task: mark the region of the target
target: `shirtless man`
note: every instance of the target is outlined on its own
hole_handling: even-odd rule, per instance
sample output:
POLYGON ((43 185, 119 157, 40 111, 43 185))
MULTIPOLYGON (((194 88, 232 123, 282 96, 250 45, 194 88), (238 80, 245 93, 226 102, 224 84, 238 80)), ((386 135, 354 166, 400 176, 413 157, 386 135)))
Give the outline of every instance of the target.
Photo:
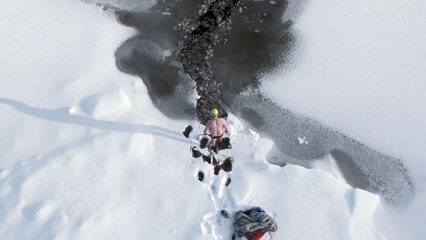
POLYGON ((204 130, 204 134, 206 134, 209 132, 212 137, 212 149, 216 149, 216 140, 217 140, 221 141, 224 133, 223 129, 227 130, 228 132, 228 127, 224 119, 218 117, 218 109, 216 108, 212 108, 211 113, 211 117, 213 118, 208 121, 204 130))

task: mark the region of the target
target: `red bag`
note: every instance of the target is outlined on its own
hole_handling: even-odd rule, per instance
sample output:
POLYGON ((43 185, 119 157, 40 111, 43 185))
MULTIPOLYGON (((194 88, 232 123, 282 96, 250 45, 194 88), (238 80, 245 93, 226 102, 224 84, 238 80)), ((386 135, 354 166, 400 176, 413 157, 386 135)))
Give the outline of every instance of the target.
POLYGON ((256 231, 258 232, 253 232, 251 235, 251 240, 260 240, 265 233, 266 232, 256 231))

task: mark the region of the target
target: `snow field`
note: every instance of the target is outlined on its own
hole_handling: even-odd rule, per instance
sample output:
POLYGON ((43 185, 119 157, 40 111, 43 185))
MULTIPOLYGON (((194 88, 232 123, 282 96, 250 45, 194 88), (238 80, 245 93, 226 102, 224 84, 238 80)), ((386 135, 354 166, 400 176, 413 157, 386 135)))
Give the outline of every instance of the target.
POLYGON ((425 112, 426 97, 422 92, 425 87, 424 80, 426 76, 426 48, 424 44, 426 37, 426 18, 423 14, 426 10, 426 3, 417 0, 406 2, 396 0, 388 1, 360 1, 356 2, 346 1, 323 0, 304 3, 305 9, 297 19, 293 30, 300 38, 300 46, 296 49, 291 63, 264 78, 263 93, 282 106, 295 112, 310 116, 380 151, 402 159, 412 174, 422 175, 426 167, 422 162, 422 153, 426 146, 423 137, 426 133, 425 112))
POLYGON ((124 10, 130 11, 143 12, 147 11, 153 6, 157 3, 157 0, 146 0, 142 1, 134 0, 83 0, 89 3, 99 4, 124 10))
MULTIPOLYGON (((231 220, 223 218, 220 214, 220 210, 225 209, 230 213, 254 206, 260 206, 270 213, 278 222, 279 226, 278 232, 268 234, 265 239, 372 239, 378 238, 372 219, 372 215, 380 201, 378 196, 359 189, 353 189, 342 180, 322 169, 309 170, 295 165, 280 167, 266 163, 266 157, 273 143, 269 140, 261 138, 256 132, 246 128, 232 114, 229 121, 236 134, 232 137, 233 149, 223 155, 233 155, 233 169, 231 173, 220 172, 218 176, 212 175, 213 167, 200 159, 196 159, 191 162, 195 167, 195 174, 200 169, 207 175, 202 183, 211 196, 211 202, 216 211, 210 212, 203 217, 202 232, 210 235, 215 239, 228 239, 232 236, 231 220), (232 183, 228 187, 224 186, 228 177, 232 178, 232 183)), ((201 126, 197 130, 202 131, 201 126)))
POLYGON ((14 1, 1 5, 0 50, 8 58, 0 58, 0 80, 3 86, 0 90, 1 131, 0 192, 0 237, 7 239, 230 239, 232 219, 224 219, 218 211, 225 209, 231 213, 245 207, 260 206, 277 219, 280 230, 264 238, 283 239, 375 239, 378 235, 372 215, 376 210, 381 214, 396 214, 379 204, 378 197, 370 193, 352 188, 323 169, 308 170, 298 166, 277 167, 264 161, 273 144, 246 127, 234 117, 229 118, 234 129, 232 156, 234 160, 233 171, 215 176, 210 165, 191 157, 189 150, 191 142, 179 132, 188 122, 168 120, 153 106, 141 81, 137 78, 120 73, 115 67, 113 54, 119 44, 135 32, 116 23, 112 15, 94 6, 71 0, 43 0, 36 2, 14 1), (194 175, 201 169, 206 173, 206 179, 200 183, 194 175), (227 188, 223 184, 229 176, 233 181, 227 188))
MULTIPOLYGON (((426 39, 426 2, 416 0, 407 2, 395 0, 387 1, 347 1, 322 0, 303 2, 304 10, 295 19, 294 31, 300 38, 300 44, 291 57, 290 64, 263 78, 262 92, 281 106, 290 110, 313 118, 385 154, 402 159, 416 191, 413 201, 407 206, 397 209, 381 206, 382 211, 376 211, 375 221, 384 239, 415 239, 425 235, 424 220, 412 221, 426 213, 424 205, 426 188, 425 177, 426 166, 423 153, 426 148, 424 137, 426 133, 426 98, 424 93, 426 74, 426 48, 424 43, 426 39), (395 211, 399 214, 390 214, 395 211)), ((284 15, 293 16, 293 12, 284 15)))

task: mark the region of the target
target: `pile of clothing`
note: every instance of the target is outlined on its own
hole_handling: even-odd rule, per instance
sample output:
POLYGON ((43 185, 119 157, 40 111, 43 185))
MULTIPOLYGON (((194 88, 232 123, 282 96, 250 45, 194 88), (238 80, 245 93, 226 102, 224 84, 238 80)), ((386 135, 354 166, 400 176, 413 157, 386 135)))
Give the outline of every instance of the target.
POLYGON ((265 211, 259 207, 254 207, 250 209, 243 211, 237 211, 235 215, 235 222, 234 224, 235 232, 232 239, 236 239, 236 237, 245 237, 250 240, 257 240, 261 239, 263 235, 267 232, 275 232, 278 228, 276 221, 272 217, 265 213, 265 211))

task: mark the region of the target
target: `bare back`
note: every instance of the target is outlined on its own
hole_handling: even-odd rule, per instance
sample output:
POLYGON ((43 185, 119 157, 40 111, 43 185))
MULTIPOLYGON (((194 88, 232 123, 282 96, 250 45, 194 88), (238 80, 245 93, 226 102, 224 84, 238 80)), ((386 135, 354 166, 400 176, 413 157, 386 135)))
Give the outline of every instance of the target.
POLYGON ((209 120, 206 125, 206 127, 204 131, 204 133, 207 133, 208 130, 212 136, 215 137, 223 135, 225 128, 227 131, 227 126, 225 120, 222 118, 215 118, 210 120, 209 120))

